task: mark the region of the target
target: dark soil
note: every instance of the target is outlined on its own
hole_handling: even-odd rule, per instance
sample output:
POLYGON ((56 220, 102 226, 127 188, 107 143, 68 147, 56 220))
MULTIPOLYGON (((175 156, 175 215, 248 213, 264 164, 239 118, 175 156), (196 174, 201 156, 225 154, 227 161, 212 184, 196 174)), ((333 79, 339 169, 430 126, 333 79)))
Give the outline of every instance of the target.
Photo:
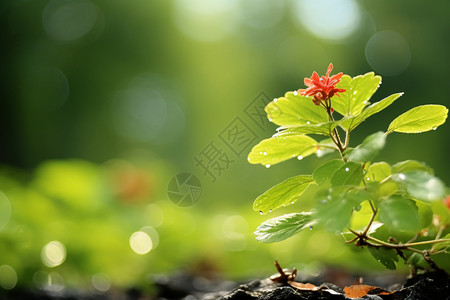
MULTIPOLYGON (((146 295, 138 289, 131 289, 125 292, 113 291, 106 293, 84 293, 65 290, 58 293, 52 293, 40 290, 30 290, 18 288, 8 291, 0 292, 0 300, 24 299, 29 300, 117 300, 220 300, 279 300, 283 299, 290 300, 342 300, 347 299, 342 288, 332 283, 324 283, 311 290, 300 290, 293 287, 288 283, 275 283, 269 279, 257 280, 242 284, 220 280, 212 280, 196 276, 179 275, 171 277, 159 276, 154 279, 157 287, 157 295, 153 296, 146 295)), ((431 272, 424 274, 418 275, 411 279, 406 280, 403 286, 396 284, 387 287, 375 288, 362 298, 355 299, 390 300, 398 300, 402 299, 415 300, 450 300, 450 279, 449 274, 442 272, 431 272)))

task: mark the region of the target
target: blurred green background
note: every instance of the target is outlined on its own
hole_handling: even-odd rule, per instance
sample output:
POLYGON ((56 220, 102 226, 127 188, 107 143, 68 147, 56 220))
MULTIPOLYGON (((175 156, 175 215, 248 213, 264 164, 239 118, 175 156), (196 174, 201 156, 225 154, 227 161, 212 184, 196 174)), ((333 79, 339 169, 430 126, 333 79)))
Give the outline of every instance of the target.
MULTIPOLYGON (((156 275, 183 272, 208 276, 215 274, 231 279, 261 278, 275 272, 273 262, 276 257, 285 268, 295 266, 307 275, 318 275, 325 265, 354 271, 382 270, 383 266, 364 253, 342 243, 342 238, 315 229, 277 244, 258 244, 251 233, 262 221, 282 213, 311 208, 311 191, 293 206, 264 216, 252 210, 252 200, 271 186, 295 174, 309 174, 322 160, 315 157, 283 163, 267 169, 247 162, 246 156, 252 145, 274 132, 276 126, 261 122, 262 103, 304 86, 302 80, 314 71, 324 74, 329 63, 334 62, 334 74, 341 71, 352 76, 374 71, 383 77, 383 83, 371 101, 377 101, 400 90, 406 94, 387 110, 371 118, 354 133, 353 146, 367 134, 386 129, 395 116, 417 105, 429 103, 448 105, 450 97, 448 71, 450 67, 450 2, 442 0, 427 4, 421 1, 298 0, 294 1, 246 0, 95 1, 91 0, 2 0, 0 6, 1 37, 0 200, 0 284, 3 290, 26 284, 57 292, 68 285, 105 291, 111 288, 149 284, 156 275), (168 199, 167 188, 170 180, 180 172, 192 173, 201 181, 202 193, 195 205, 180 208, 168 199), (211 149, 217 150, 218 164, 207 169, 202 168, 211 149), (236 137, 238 127, 247 129, 247 135, 236 137)), ((379 158, 391 163, 408 159, 425 160, 448 185, 449 127, 446 123, 439 130, 418 135, 392 134, 379 158)))

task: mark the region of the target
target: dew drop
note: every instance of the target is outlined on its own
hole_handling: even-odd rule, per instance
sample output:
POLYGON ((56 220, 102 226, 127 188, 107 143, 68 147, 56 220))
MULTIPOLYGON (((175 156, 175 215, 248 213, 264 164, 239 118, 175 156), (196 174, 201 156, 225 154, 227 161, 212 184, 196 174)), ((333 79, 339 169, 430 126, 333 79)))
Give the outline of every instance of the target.
POLYGON ((305 123, 309 125, 310 123, 310 121, 308 121, 305 123))
POLYGON ((417 133, 422 133, 422 131, 417 131, 417 133))
POLYGON ((296 157, 296 155, 294 153, 292 157, 296 157))
POLYGON ((266 164, 265 166, 266 168, 270 168, 271 165, 270 164, 266 164))
POLYGON ((273 212, 272 211, 272 209, 269 209, 269 213, 273 212))
POLYGON ((301 156, 300 154, 297 158, 299 159, 297 160, 302 160, 303 158, 302 154, 301 156))
POLYGON ((299 94, 297 93, 299 92, 295 91, 293 92, 294 96, 297 96, 299 94))
POLYGON ((348 172, 349 170, 348 166, 347 168, 346 166, 345 171, 348 172))
POLYGON ((365 179, 368 181, 370 181, 370 178, 368 177, 365 179))
POLYGON ((264 152, 261 154, 266 155, 267 155, 267 152, 264 152))
POLYGON ((309 226, 309 230, 313 230, 313 226, 309 226))
POLYGON ((250 157, 248 157, 247 160, 250 161, 250 157))
POLYGON ((398 176, 401 180, 405 180, 406 178, 406 176, 405 175, 401 173, 401 174, 398 175, 398 176))
POLYGON ((277 102, 277 98, 274 98, 274 100, 272 100, 276 103, 277 102))
POLYGON ((271 122, 274 120, 271 118, 267 119, 271 122))
POLYGON ((432 130, 437 130, 437 127, 433 127, 432 130))
POLYGON ((317 151, 317 155, 321 155, 322 151, 323 150, 318 149, 317 151))
POLYGON ((262 215, 263 215, 263 213, 260 209, 259 214, 262 215))
POLYGON ((291 201, 291 205, 294 204, 294 201, 291 201))

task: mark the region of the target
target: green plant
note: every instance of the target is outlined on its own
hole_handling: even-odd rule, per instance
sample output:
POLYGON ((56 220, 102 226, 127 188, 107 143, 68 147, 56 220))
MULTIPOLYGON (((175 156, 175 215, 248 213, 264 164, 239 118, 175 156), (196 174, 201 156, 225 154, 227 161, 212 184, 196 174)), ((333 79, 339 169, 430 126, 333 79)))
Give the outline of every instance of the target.
POLYGON ((249 163, 270 166, 291 158, 301 159, 313 153, 320 157, 333 152, 338 154, 316 168, 312 175, 299 175, 288 179, 266 191, 254 201, 253 208, 263 214, 294 203, 310 185, 318 185, 314 207, 311 211, 287 214, 263 222, 255 232, 258 240, 269 243, 283 240, 305 229, 321 227, 344 235, 346 242, 368 248, 373 257, 390 269, 395 269, 399 256, 412 266, 422 268, 438 268, 431 256, 448 252, 450 245, 450 234, 445 235, 449 226, 449 197, 445 198, 445 186, 433 173, 432 169, 422 162, 411 160, 404 161, 391 165, 383 161, 375 162, 374 158, 383 147, 390 133, 418 133, 433 130, 446 121, 448 109, 441 105, 424 105, 413 108, 394 119, 390 124, 386 132, 377 132, 366 137, 361 144, 353 148, 349 146, 352 131, 369 117, 388 107, 404 93, 396 93, 370 105, 370 99, 381 83, 381 78, 372 72, 352 78, 342 73, 329 77, 333 67, 331 63, 325 76, 320 77, 315 71, 311 78, 305 78, 306 89, 286 93, 284 97, 276 98, 266 106, 265 110, 270 121, 280 126, 272 137, 262 141, 253 148, 248 157, 249 163), (361 216, 364 210, 370 212, 362 228, 352 228, 352 220, 361 216), (327 136, 324 140, 317 140, 309 135, 327 136), (337 119, 336 113, 342 117, 337 119))

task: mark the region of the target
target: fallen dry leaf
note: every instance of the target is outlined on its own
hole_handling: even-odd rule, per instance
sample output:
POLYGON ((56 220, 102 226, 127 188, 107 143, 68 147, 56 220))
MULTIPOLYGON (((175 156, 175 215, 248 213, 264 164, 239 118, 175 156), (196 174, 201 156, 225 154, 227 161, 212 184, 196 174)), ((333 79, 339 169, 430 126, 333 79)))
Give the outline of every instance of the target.
POLYGON ((310 283, 303 283, 292 281, 288 281, 289 285, 299 290, 317 291, 319 290, 319 287, 316 286, 310 283))
POLYGON ((388 295, 392 293, 378 287, 371 286, 367 285, 352 285, 352 286, 344 288, 344 292, 346 297, 351 298, 361 298, 369 294, 376 295, 388 295))

